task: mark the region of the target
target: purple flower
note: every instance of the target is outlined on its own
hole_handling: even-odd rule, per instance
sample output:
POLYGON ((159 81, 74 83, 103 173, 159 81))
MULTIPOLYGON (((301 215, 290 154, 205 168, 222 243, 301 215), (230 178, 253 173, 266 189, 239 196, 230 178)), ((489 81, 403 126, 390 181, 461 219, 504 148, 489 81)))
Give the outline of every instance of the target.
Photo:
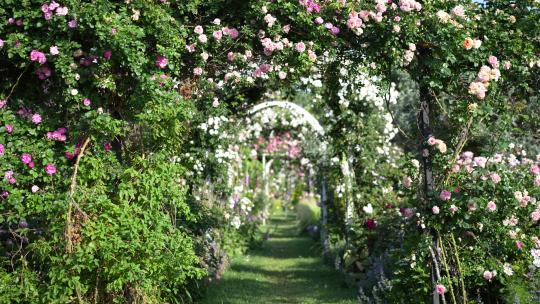
POLYGON ((377 224, 377 223, 374 219, 370 218, 365 222, 365 226, 366 228, 371 230, 376 228, 377 224))
POLYGON ((103 56, 106 60, 110 60, 110 59, 112 56, 112 51, 110 50, 106 50, 105 52, 104 50, 103 56))
POLYGON ((71 28, 76 28, 77 26, 77 22, 74 18, 72 21, 71 19, 68 23, 68 27, 71 28))
POLYGON ((44 80, 51 76, 52 72, 50 68, 46 66, 43 66, 38 69, 37 69, 35 73, 38 77, 40 80, 44 80))
POLYGON ((159 55, 158 55, 156 59, 156 66, 162 69, 166 67, 168 63, 168 59, 166 57, 159 55))
POLYGON ((52 176, 53 175, 57 172, 56 167, 52 164, 50 163, 45 166, 45 172, 48 174, 52 176))
POLYGON ((30 154, 26 153, 25 153, 21 155, 21 161, 25 164, 29 164, 32 160, 32 156, 30 154))

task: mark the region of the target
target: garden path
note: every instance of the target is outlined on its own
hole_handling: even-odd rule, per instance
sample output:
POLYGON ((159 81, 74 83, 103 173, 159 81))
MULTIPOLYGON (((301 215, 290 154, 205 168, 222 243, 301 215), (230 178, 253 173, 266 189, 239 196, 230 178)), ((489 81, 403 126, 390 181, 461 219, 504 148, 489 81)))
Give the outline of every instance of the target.
POLYGON ((341 304, 358 303, 355 299, 355 289, 347 287, 341 274, 323 263, 315 242, 307 236, 298 236, 294 215, 287 216, 280 214, 272 218, 268 225, 274 230, 270 233, 269 240, 264 242, 261 248, 252 251, 248 254, 234 259, 229 270, 225 273, 221 281, 211 287, 202 304, 312 304, 316 303, 341 304))

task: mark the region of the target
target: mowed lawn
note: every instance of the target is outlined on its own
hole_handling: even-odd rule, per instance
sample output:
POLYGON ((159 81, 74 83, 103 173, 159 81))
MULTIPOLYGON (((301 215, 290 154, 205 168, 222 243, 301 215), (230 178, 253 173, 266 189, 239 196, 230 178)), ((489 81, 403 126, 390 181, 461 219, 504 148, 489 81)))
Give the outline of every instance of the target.
POLYGON ((275 228, 270 235, 270 239, 263 244, 262 248, 252 251, 247 255, 238 257, 233 261, 231 266, 220 281, 211 286, 202 304, 228 304, 303 303, 323 303, 350 304, 357 303, 354 288, 347 287, 341 274, 327 265, 323 264, 320 253, 314 249, 316 245, 313 240, 307 237, 297 235, 294 216, 277 215, 271 220, 270 227, 275 228))

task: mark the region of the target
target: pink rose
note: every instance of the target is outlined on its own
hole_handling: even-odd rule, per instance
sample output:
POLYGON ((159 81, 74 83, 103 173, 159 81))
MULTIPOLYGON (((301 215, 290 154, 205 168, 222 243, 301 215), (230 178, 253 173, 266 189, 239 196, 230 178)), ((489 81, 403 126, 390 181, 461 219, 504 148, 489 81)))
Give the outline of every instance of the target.
POLYGON ((166 57, 159 55, 158 55, 156 59, 156 66, 162 69, 163 69, 167 66, 168 62, 168 59, 166 57))
POLYGON ((104 50, 103 56, 106 60, 110 60, 110 59, 112 56, 112 51, 110 50, 106 50, 105 52, 104 50))
POLYGON ((194 31, 195 33, 201 35, 199 34, 203 34, 204 31, 202 26, 198 25, 196 27, 195 25, 194 31))
POLYGON ((42 121, 42 117, 38 114, 37 113, 32 115, 31 120, 34 124, 40 124, 42 121))
POLYGON ((446 290, 445 286, 441 284, 437 284, 435 290, 437 294, 442 295, 446 292, 446 290))
POLYGON ((228 52, 227 56, 227 60, 230 61, 234 61, 235 57, 235 56, 234 52, 228 52))
POLYGON ((413 181, 410 176, 405 176, 403 179, 403 183, 404 187, 409 188, 411 188, 413 181))
POLYGON ((296 51, 301 53, 305 51, 306 47, 304 43, 303 42, 299 42, 295 44, 295 47, 296 51))
POLYGON ((536 186, 540 186, 540 177, 536 177, 534 181, 534 185, 536 186))
POLYGON ((213 35, 214 38, 219 41, 220 40, 222 39, 223 33, 221 30, 216 30, 218 31, 214 31, 212 35, 213 35))
POLYGON ((21 161, 25 164, 29 164, 32 160, 32 158, 30 154, 26 153, 25 153, 21 155, 21 161))
POLYGON ((87 98, 86 97, 83 101, 83 105, 86 106, 90 106, 91 104, 91 100, 87 98))
POLYGON ((485 270, 487 271, 484 271, 483 275, 484 279, 485 279, 489 281, 491 281, 494 275, 493 274, 491 271, 485 270))
POLYGON ((11 134, 13 131, 13 125, 9 124, 5 125, 6 132, 9 134, 11 134))
POLYGON ((56 167, 52 164, 50 163, 45 166, 45 172, 48 174, 52 176, 53 175, 57 172, 56 167))
POLYGON ((489 201, 487 204, 487 209, 492 212, 494 212, 497 208, 496 204, 493 201, 489 201))
POLYGON ((315 23, 319 25, 324 23, 324 20, 320 17, 316 17, 314 21, 315 23))
POLYGON ((203 69, 199 67, 197 67, 193 69, 194 76, 195 75, 199 76, 202 75, 203 71, 203 69))
POLYGON ((427 144, 428 142, 428 145, 432 146, 436 144, 437 142, 436 138, 432 136, 431 135, 428 139, 427 144))
POLYGON ((4 155, 5 151, 5 148, 3 144, 0 144, 0 156, 4 155))
POLYGON ((445 190, 441 191, 440 195, 440 199, 444 201, 447 201, 451 199, 451 192, 447 191, 448 190, 445 190))
POLYGON ((233 28, 231 29, 229 29, 228 34, 232 39, 236 39, 239 35, 239 33, 237 29, 233 28))
POLYGON ((32 50, 30 54, 30 60, 33 61, 37 61, 38 63, 42 65, 42 64, 46 63, 46 58, 45 54, 37 50, 32 50))
POLYGON ((501 177, 496 173, 492 173, 491 172, 490 177, 493 183, 497 184, 501 181, 501 177))
POLYGON ((35 185, 34 184, 31 188, 32 193, 35 193, 39 191, 41 189, 37 186, 35 185))
POLYGON ((463 6, 461 5, 459 5, 455 7, 451 10, 452 14, 458 17, 464 17, 465 15, 465 11, 463 6))
POLYGON ((497 68, 499 67, 498 58, 492 55, 488 57, 488 62, 493 68, 497 68))
POLYGON ((540 175, 540 167, 537 165, 532 165, 530 169, 530 173, 532 173, 534 175, 540 175))
POLYGON ((458 210, 457 206, 456 206, 452 204, 449 208, 449 212, 452 214, 453 214, 458 211, 458 210))
POLYGON ((540 209, 536 209, 538 210, 533 211, 530 216, 530 217, 534 222, 535 220, 535 222, 540 220, 540 209))
POLYGON ((434 215, 438 215, 440 212, 440 208, 437 206, 433 206, 432 208, 432 212, 434 215))

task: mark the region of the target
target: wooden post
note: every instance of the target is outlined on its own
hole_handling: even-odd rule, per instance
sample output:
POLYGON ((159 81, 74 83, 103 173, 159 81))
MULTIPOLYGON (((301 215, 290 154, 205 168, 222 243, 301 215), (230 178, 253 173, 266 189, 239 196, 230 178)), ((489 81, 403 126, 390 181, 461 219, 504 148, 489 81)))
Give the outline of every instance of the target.
MULTIPOLYGON (((432 160, 430 153, 425 153, 428 149, 426 142, 429 137, 432 136, 430 128, 430 101, 429 92, 425 85, 425 84, 420 83, 420 101, 421 101, 419 117, 419 124, 421 133, 420 144, 420 153, 422 156, 422 174, 423 178, 422 183, 422 189, 421 193, 422 203, 421 209, 429 212, 431 207, 430 198, 433 194, 434 186, 432 160)), ((437 260, 437 245, 434 233, 432 231, 433 245, 435 249, 435 254, 433 257, 431 275, 433 291, 437 283, 435 274, 439 272, 437 260)), ((435 292, 433 292, 432 304, 439 304, 441 300, 440 295, 435 292)))

